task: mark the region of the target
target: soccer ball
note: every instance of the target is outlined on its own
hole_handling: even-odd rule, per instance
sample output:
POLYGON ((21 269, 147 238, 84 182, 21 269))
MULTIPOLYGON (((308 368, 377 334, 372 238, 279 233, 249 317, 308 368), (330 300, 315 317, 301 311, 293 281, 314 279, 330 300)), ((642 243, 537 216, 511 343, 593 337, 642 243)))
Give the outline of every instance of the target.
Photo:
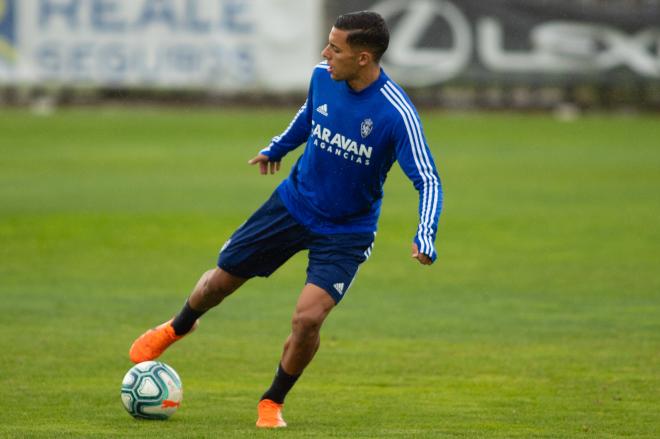
POLYGON ((162 420, 167 419, 175 413, 181 402, 183 394, 182 384, 180 378, 175 370, 162 362, 150 361, 145 361, 134 366, 127 372, 123 379, 121 389, 121 400, 126 410, 135 418, 155 419, 162 420))

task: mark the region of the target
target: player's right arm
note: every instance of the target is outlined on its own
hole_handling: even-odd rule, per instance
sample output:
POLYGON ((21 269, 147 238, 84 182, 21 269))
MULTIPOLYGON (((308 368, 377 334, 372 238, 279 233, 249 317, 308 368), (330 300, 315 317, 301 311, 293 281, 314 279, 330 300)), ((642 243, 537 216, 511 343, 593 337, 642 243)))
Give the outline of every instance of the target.
POLYGON ((311 132, 311 123, 312 113, 309 109, 310 95, 308 97, 284 132, 278 136, 274 137, 266 148, 262 149, 259 154, 268 157, 269 161, 274 162, 279 162, 286 154, 300 145, 306 142, 311 132))
POLYGON ((280 161, 271 161, 269 157, 265 154, 259 153, 258 155, 248 161, 248 164, 252 165, 259 164, 260 174, 265 175, 269 173, 272 174, 280 170, 280 161))
POLYGON ((308 108, 309 96, 285 131, 280 135, 273 138, 268 146, 260 151, 258 155, 248 161, 249 165, 259 164, 261 174, 265 175, 269 173, 273 174, 280 169, 280 161, 286 154, 306 141, 310 134, 311 130, 311 112, 308 112, 308 108))
POLYGON ((260 151, 258 155, 247 162, 252 165, 259 164, 261 174, 273 173, 279 170, 281 160, 286 154, 307 141, 311 132, 312 126, 312 111, 314 74, 310 83, 306 100, 283 133, 273 138, 268 146, 260 151))

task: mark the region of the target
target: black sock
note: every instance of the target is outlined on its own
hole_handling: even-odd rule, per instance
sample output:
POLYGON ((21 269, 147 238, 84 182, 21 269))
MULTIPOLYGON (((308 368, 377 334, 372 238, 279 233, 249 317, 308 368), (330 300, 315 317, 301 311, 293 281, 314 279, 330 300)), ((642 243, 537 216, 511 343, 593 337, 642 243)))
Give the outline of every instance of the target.
POLYGON ((290 375, 285 372, 280 364, 278 367, 276 374, 270 388, 265 392, 261 399, 269 399, 276 403, 281 404, 283 403, 286 396, 300 376, 300 374, 296 375, 290 375))
POLYGON ((197 311, 191 308, 187 299, 184 306, 177 316, 174 319, 171 325, 174 329, 175 334, 179 336, 187 334, 191 330, 197 319, 203 315, 207 311, 197 311))

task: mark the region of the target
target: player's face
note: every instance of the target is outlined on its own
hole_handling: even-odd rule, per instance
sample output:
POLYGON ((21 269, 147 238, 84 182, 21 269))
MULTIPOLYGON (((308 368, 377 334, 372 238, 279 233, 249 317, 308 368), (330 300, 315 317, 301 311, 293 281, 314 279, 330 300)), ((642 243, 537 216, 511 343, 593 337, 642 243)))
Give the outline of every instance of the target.
POLYGON ((360 52, 354 51, 347 42, 348 31, 340 30, 333 27, 330 32, 327 45, 320 54, 327 60, 329 66, 328 70, 331 75, 332 79, 339 81, 344 80, 349 81, 357 76, 360 65, 360 52))

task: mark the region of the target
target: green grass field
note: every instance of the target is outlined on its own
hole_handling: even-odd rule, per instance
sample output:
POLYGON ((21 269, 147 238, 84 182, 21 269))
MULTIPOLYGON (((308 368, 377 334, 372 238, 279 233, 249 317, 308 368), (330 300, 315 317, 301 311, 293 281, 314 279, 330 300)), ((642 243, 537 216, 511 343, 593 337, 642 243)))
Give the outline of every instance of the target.
POLYGON ((294 157, 288 158, 279 176, 261 176, 245 163, 268 139, 285 128, 295 109, 253 111, 81 109, 40 117, 21 111, 0 110, 0 379, 3 392, 0 414, 0 437, 164 437, 168 438, 287 437, 385 438, 389 437, 496 438, 657 438, 660 434, 660 127, 657 117, 588 117, 566 124, 543 115, 457 115, 423 112, 422 117, 443 181, 446 199, 437 242, 440 255, 436 264, 426 268, 410 260, 410 243, 416 227, 417 194, 396 165, 389 177, 374 256, 361 268, 356 284, 323 329, 321 350, 287 399, 285 431, 257 431, 254 426, 257 399, 270 383, 288 329, 291 312, 304 281, 305 254, 298 255, 268 280, 254 280, 203 319, 200 330, 161 357, 180 373, 186 390, 180 411, 167 422, 135 421, 122 408, 118 388, 130 364, 126 352, 136 335, 176 313, 201 273, 215 264, 217 251, 235 228, 262 203, 288 171, 294 157))

